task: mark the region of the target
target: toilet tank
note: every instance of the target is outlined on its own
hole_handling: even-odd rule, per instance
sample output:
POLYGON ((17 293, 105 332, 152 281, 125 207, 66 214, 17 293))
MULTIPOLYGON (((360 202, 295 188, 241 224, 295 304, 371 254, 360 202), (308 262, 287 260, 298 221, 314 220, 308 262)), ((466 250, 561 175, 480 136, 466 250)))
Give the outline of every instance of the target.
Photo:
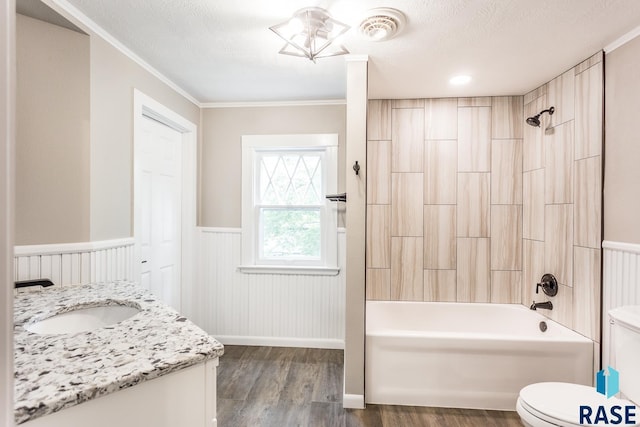
POLYGON ((626 398, 640 405, 640 363, 638 363, 640 356, 640 306, 623 306, 609 311, 609 315, 612 322, 613 353, 615 362, 614 368, 619 371, 620 377, 619 382, 620 386, 620 390, 626 398))

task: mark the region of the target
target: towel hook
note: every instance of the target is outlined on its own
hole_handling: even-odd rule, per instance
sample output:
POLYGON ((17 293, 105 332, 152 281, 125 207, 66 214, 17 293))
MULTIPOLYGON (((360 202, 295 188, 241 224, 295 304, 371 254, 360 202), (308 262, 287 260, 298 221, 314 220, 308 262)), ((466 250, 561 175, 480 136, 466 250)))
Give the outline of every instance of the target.
POLYGON ((355 164, 353 166, 353 170, 354 170, 356 175, 359 175, 360 168, 360 164, 359 166, 358 161, 355 161, 355 164))

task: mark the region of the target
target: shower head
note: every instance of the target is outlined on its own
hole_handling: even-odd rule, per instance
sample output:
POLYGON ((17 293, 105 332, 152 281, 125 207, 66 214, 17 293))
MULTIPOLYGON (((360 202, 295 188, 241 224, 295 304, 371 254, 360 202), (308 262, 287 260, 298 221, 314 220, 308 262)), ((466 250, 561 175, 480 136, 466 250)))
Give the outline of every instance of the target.
POLYGON ((539 118, 540 114, 533 116, 526 119, 526 123, 534 127, 538 127, 540 126, 540 122, 539 118))
POLYGON ((553 106, 548 109, 542 111, 536 115, 528 118, 526 119, 526 123, 534 127, 539 127, 540 125, 540 117, 543 113, 548 112, 550 116, 554 114, 555 109, 553 106))

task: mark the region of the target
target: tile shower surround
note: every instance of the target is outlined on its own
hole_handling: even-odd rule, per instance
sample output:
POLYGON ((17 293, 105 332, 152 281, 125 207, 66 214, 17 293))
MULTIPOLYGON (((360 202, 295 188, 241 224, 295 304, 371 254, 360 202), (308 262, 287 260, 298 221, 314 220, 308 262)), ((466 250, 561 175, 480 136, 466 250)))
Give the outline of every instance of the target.
POLYGON ((599 337, 600 254, 601 230, 603 63, 600 53, 524 96, 429 99, 369 100, 367 144, 367 299, 390 300, 522 303, 551 299, 555 310, 542 313, 597 341, 599 337), (558 296, 551 298, 535 293, 535 285, 546 271, 553 273, 561 284, 558 296), (554 116, 543 115, 540 129, 526 126, 524 119, 553 105, 556 109, 554 116))

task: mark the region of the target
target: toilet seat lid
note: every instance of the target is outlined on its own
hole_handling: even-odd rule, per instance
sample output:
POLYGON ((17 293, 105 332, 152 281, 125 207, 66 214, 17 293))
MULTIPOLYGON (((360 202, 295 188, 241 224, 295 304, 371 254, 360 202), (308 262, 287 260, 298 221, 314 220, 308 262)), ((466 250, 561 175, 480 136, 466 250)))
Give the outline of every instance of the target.
POLYGON ((580 426, 580 406, 585 405, 594 407, 594 415, 597 407, 601 405, 609 408, 616 405, 623 407, 627 405, 635 405, 629 401, 614 397, 610 398, 600 394, 592 387, 576 384, 553 382, 530 384, 520 391, 520 400, 529 412, 545 420, 567 426, 580 426))

